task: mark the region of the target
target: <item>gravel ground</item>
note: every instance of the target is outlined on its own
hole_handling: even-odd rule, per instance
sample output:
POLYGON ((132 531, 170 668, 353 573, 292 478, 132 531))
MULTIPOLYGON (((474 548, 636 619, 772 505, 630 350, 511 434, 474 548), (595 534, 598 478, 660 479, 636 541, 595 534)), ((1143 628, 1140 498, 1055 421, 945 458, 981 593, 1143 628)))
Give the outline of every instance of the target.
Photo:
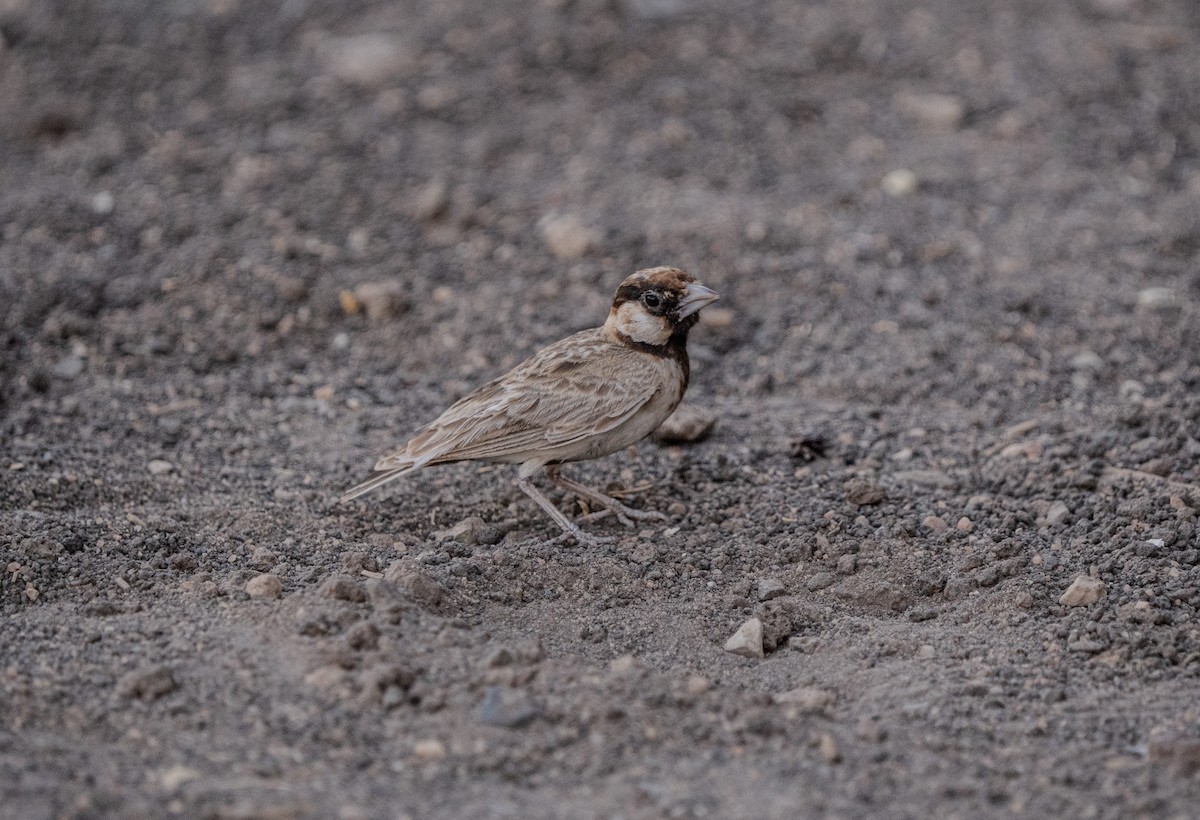
POLYGON ((1191 0, 757 2, 570 0, 475 3, 0 0, 0 817, 45 818, 739 817, 1194 817, 1200 790, 1200 10, 1191 0), (577 467, 571 475, 671 515, 671 523, 638 531, 599 521, 611 548, 551 545, 557 529, 513 487, 511 469, 462 465, 428 470, 354 505, 335 501, 383 452, 458 396, 552 340, 602 321, 614 286, 634 268, 679 264, 724 294, 693 334, 692 406, 717 420, 710 438, 689 444, 652 444, 577 467))

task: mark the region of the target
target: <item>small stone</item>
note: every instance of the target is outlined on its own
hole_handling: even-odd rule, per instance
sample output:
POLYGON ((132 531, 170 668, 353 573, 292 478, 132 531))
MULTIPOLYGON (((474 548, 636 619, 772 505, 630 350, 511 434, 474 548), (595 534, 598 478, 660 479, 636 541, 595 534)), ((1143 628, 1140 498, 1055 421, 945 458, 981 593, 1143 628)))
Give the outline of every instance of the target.
POLYGON ((880 182, 881 189, 888 195, 894 197, 901 197, 911 195, 919 189, 919 181, 915 173, 907 169, 896 169, 887 173, 880 182))
POLYGON ((1051 504, 1045 515, 1045 521, 1048 526, 1056 526, 1065 522, 1070 515, 1070 511, 1066 504, 1061 501, 1056 501, 1051 504))
POLYGON ((413 752, 416 757, 425 760, 439 760, 445 758, 447 754, 447 750, 443 742, 437 739, 421 739, 413 744, 413 752))
POLYGON ((745 622, 727 641, 724 646, 724 651, 745 657, 760 659, 764 657, 763 640, 763 625, 759 618, 753 617, 745 622))
POLYGON ((178 687, 171 671, 167 666, 160 665, 137 670, 126 674, 118 681, 117 691, 120 696, 127 698, 135 698, 143 700, 154 700, 175 691, 178 687))
POLYGON ((258 546, 253 552, 249 562, 252 567, 264 571, 274 566, 278 561, 278 554, 266 546, 258 546))
MULTIPOLYGON (((376 322, 388 321, 402 314, 407 308, 403 284, 397 280, 361 283, 353 289, 352 298, 366 314, 369 321, 376 322)), ((343 301, 343 310, 347 306, 343 301)))
POLYGON ((711 689, 711 682, 706 678, 697 674, 690 674, 685 683, 685 689, 688 694, 695 696, 703 695, 711 689))
POLYGON ((587 228, 580 217, 572 214, 549 214, 538 221, 539 231, 546 245, 559 260, 570 260, 580 258, 599 244, 601 237, 596 231, 587 228))
POLYGON ((1029 591, 1023 591, 1016 596, 1015 602, 1016 606, 1022 609, 1031 609, 1035 604, 1035 598, 1029 591))
POLYGON ((51 371, 55 377, 65 380, 72 380, 81 375, 85 366, 84 358, 73 354, 64 357, 55 364, 51 371))
POLYGON ((336 600, 341 600, 356 603, 366 602, 367 598, 365 591, 353 580, 344 576, 332 576, 321 583, 317 590, 317 594, 321 597, 336 600))
POLYGON ((1098 653, 1104 649, 1106 645, 1090 639, 1084 638, 1079 640, 1068 642, 1067 647, 1068 651, 1090 654, 1098 653))
POLYGON ((444 179, 436 178, 423 185, 412 198, 411 210, 415 216, 424 221, 431 221, 444 213, 449 206, 450 202, 448 187, 444 179))
POLYGON ((393 35, 381 33, 369 33, 357 35, 333 38, 322 44, 319 53, 327 72, 342 81, 363 86, 381 86, 399 79, 416 65, 416 56, 400 39, 393 35))
POLYGON ((832 707, 836 702, 836 694, 830 691, 810 686, 801 686, 794 689, 773 695, 773 699, 776 704, 793 706, 803 711, 821 711, 832 707))
POLYGON ((923 644, 917 649, 916 658, 920 660, 930 660, 936 657, 936 650, 934 646, 930 644, 923 644))
POLYGON ((159 782, 161 786, 165 791, 172 792, 176 790, 184 784, 200 777, 201 773, 188 767, 180 765, 176 765, 161 772, 159 776, 159 782))
POLYGON ((1000 450, 999 456, 1003 458, 1013 458, 1022 457, 1032 461, 1040 459, 1044 449, 1042 444, 1034 439, 1030 441, 1013 443, 1006 446, 1000 450))
POLYGON ((541 708, 524 693, 505 690, 497 686, 487 687, 484 698, 477 715, 477 719, 481 724, 513 729, 521 728, 529 724, 541 714, 541 708))
POLYGON ((974 529, 974 525, 971 519, 963 515, 957 522, 955 527, 959 532, 969 533, 974 529))
POLYGON ((466 545, 473 545, 478 543, 478 537, 481 529, 487 526, 485 521, 477 516, 470 516, 448 529, 435 532, 433 538, 438 543, 447 540, 453 540, 466 545))
POLYGON ((774 578, 763 578, 758 583, 758 601, 765 602, 781 596, 785 594, 785 588, 782 582, 774 578))
POLYGON ((946 94, 901 92, 893 98, 893 106, 901 114, 917 122, 925 128, 938 131, 952 131, 960 126, 965 116, 964 105, 955 97, 946 94))
POLYGON ((828 763, 838 763, 841 759, 841 754, 835 739, 829 733, 825 733, 820 736, 819 743, 819 749, 822 756, 828 763))
POLYGON ((261 574, 247 581, 244 588, 246 593, 253 598, 268 598, 277 599, 281 597, 283 592, 282 582, 277 576, 270 574, 261 574))
POLYGON ((857 506, 868 506, 880 503, 886 498, 886 491, 877 484, 867 479, 860 477, 856 477, 847 481, 843 486, 844 495, 847 501, 857 506))
POLYGON ((1059 599, 1060 604, 1068 607, 1087 606, 1099 601, 1105 593, 1105 585, 1101 580, 1087 576, 1081 575, 1076 578, 1059 599))
POLYGON ((1094 352, 1089 350, 1085 350, 1075 355, 1071 361, 1071 368, 1077 371, 1085 371, 1098 372, 1104 369, 1104 362, 1099 355, 1094 352))
POLYGON ((154 459, 147 463, 147 469, 150 474, 156 476, 166 475, 174 470, 174 465, 169 461, 158 459, 154 459))
POLYGON ((403 561, 397 561, 390 566, 385 574, 385 579, 393 584, 413 601, 428 608, 436 607, 441 601, 443 592, 439 584, 433 579, 403 561))
POLYGON ((710 411, 692 404, 683 403, 660 426, 653 434, 653 440, 663 444, 673 444, 694 443, 705 440, 711 434, 717 423, 717 416, 710 411))
POLYGON ((837 577, 831 572, 818 572, 809 578, 806 585, 810 591, 818 591, 830 587, 837 581, 837 577))
POLYGON ((837 573, 843 575, 852 575, 857 571, 858 565, 858 560, 856 555, 852 553, 848 553, 839 557, 837 564, 837 573))
POLYGON ((934 532, 945 532, 948 528, 948 523, 939 516, 931 515, 925 518, 922 523, 928 529, 934 532))
POLYGON ((306 675, 304 680, 307 685, 327 692, 331 692, 341 687, 347 678, 346 670, 335 664, 328 664, 319 667, 306 675))
POLYGON ((1171 288, 1161 287, 1149 287, 1139 291, 1137 295, 1137 305, 1151 310, 1156 310, 1168 307, 1174 304, 1176 300, 1175 292, 1171 288))
POLYGON ((113 212, 115 205, 115 199, 112 193, 108 191, 102 191, 97 193, 92 197, 91 204, 91 208, 93 213, 99 216, 107 216, 113 212))

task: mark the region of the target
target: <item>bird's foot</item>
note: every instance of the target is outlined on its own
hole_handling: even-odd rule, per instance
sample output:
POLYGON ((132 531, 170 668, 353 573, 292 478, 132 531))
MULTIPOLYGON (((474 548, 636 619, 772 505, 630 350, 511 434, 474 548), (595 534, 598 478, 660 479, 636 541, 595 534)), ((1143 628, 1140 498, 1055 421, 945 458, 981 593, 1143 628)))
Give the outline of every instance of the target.
POLYGON ((608 502, 602 502, 603 508, 580 517, 578 520, 584 522, 590 522, 613 516, 625 527, 635 527, 635 522, 644 521, 666 522, 670 520, 666 515, 656 511, 635 509, 627 506, 613 499, 609 499, 608 502))

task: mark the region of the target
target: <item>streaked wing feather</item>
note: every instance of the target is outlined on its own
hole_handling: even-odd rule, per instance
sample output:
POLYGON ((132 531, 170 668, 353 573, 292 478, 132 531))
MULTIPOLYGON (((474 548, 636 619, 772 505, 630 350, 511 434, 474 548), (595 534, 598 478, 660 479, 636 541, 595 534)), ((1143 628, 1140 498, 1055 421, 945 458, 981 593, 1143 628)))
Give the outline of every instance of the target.
POLYGON ((497 380, 493 380, 448 408, 440 417, 417 433, 404 449, 381 460, 376 469, 470 459, 502 458, 544 448, 561 447, 616 428, 652 398, 658 386, 653 379, 645 379, 637 353, 605 341, 597 329, 572 336, 548 347, 497 380))

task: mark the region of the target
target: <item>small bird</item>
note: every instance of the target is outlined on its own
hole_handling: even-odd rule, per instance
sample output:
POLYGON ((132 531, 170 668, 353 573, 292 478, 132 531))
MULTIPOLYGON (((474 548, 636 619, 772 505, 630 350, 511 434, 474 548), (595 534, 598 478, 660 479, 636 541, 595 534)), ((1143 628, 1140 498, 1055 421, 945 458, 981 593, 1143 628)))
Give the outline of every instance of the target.
POLYGON ((533 484, 532 477, 543 467, 553 483, 602 507, 628 527, 637 519, 667 520, 660 513, 637 510, 561 475, 560 464, 599 458, 636 443, 657 429, 680 403, 690 379, 686 340, 702 309, 719 297, 684 270, 669 266, 639 270, 620 283, 604 326, 582 331, 546 347, 516 367, 460 399, 398 449, 378 460, 373 477, 347 491, 341 499, 347 502, 411 471, 427 466, 470 460, 519 464, 517 486, 535 502, 570 536, 582 543, 607 541, 584 533, 533 484))

